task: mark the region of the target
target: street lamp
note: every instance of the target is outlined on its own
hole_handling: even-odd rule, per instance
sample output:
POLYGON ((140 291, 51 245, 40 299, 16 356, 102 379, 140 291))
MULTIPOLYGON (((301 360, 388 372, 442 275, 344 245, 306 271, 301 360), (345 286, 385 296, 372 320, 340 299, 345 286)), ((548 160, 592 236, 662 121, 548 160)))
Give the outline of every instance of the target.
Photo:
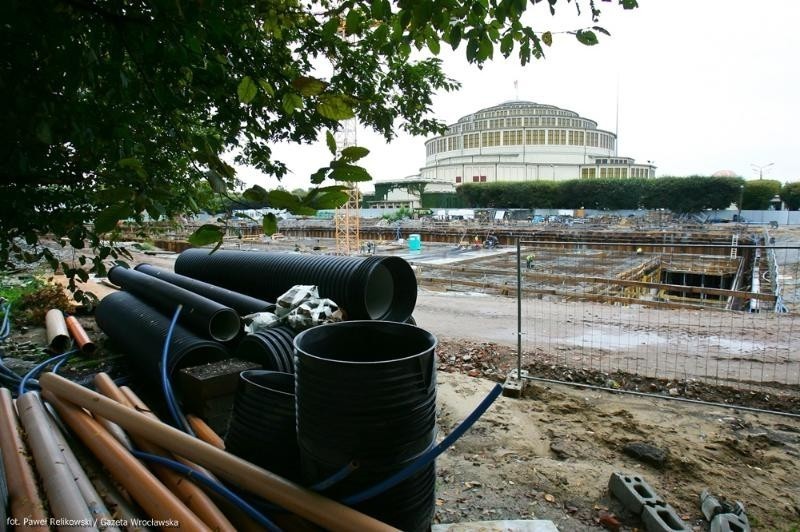
POLYGON ((744 185, 740 185, 740 192, 738 204, 738 211, 737 220, 740 224, 742 220, 741 217, 743 198, 744 189, 744 185))
POLYGON ((763 180, 763 176, 764 170, 765 170, 774 165, 774 161, 765 165, 759 165, 752 163, 750 164, 753 168, 753 170, 758 172, 760 181, 762 178, 763 180))

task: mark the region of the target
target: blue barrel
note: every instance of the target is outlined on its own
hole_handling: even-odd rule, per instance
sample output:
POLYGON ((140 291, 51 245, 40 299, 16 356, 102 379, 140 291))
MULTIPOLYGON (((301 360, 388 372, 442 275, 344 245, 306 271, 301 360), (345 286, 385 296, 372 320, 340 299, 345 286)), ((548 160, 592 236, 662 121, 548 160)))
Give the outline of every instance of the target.
POLYGON ((420 250, 422 246, 421 238, 419 234, 411 234, 408 238, 408 244, 409 250, 414 251, 420 250))

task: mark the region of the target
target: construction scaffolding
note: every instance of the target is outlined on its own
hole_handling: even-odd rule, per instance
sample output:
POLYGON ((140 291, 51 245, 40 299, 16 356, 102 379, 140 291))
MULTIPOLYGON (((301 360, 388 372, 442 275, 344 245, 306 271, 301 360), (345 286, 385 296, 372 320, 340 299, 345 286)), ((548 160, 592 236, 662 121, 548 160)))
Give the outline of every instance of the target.
MULTIPOLYGON (((334 214, 336 250, 337 255, 351 255, 359 252, 361 247, 360 238, 360 193, 356 183, 340 183, 347 187, 346 192, 349 198, 345 204, 337 208, 334 214)), ((355 119, 351 119, 342 123, 341 129, 336 134, 336 143, 339 151, 356 144, 357 123, 355 119)))

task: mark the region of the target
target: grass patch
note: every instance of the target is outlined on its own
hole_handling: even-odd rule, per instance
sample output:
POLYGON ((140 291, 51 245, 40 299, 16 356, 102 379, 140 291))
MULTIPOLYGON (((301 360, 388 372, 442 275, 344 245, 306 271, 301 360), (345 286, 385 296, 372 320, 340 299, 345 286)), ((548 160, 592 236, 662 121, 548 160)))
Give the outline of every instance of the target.
POLYGON ((1 276, 0 281, 0 297, 11 303, 11 316, 16 325, 43 325, 46 312, 51 309, 56 308, 66 312, 70 310, 71 306, 68 298, 60 285, 51 285, 38 277, 23 278, 19 277, 1 276))

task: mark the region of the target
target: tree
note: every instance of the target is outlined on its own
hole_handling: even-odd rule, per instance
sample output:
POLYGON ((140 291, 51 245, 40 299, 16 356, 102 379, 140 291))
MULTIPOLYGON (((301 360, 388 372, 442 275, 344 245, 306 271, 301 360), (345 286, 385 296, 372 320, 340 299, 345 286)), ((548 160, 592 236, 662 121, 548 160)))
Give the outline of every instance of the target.
MULTIPOLYGON (((530 6, 541 3, 554 12, 557 1, 525 0, 321 0, 315 3, 290 0, 181 2, 172 0, 7 0, 2 4, 0 90, 4 105, 0 133, 1 218, 0 263, 15 255, 32 261, 44 257, 55 269, 59 262, 48 249, 35 246, 46 233, 78 249, 91 248, 91 271, 103 274, 105 259, 118 257, 115 228, 120 220, 141 221, 145 212, 154 218, 199 212, 200 183, 207 182, 215 193, 225 195, 235 187, 235 171, 226 159, 254 166, 265 174, 281 178, 288 169, 271 155, 270 142, 314 143, 324 130, 332 156, 331 163, 310 176, 315 188, 302 198, 287 191, 250 187, 242 198, 303 214, 341 204, 347 197, 336 182, 369 180, 369 174, 357 163, 369 150, 355 146, 338 150, 333 135, 339 121, 353 117, 391 140, 398 129, 415 134, 442 133, 444 126, 431 113, 431 94, 457 88, 459 84, 446 76, 437 57, 442 43, 464 50, 468 60, 480 66, 498 53, 506 57, 516 52, 522 64, 543 56, 554 35, 528 24, 542 24, 533 16, 522 18, 530 6), (325 79, 316 72, 330 70, 325 79)), ((569 32, 583 44, 594 45, 605 30, 596 25, 600 12, 593 0, 573 1, 578 8, 588 3, 588 27, 569 32)), ((221 242, 224 228, 208 224, 191 236, 196 245, 221 242)), ((69 276, 88 276, 82 267, 61 263, 69 276)), ((263 221, 265 232, 275 231, 276 219, 268 215, 263 221)), ((624 9, 636 8, 636 0, 617 0, 624 9)))
POLYGON ((787 183, 782 187, 780 195, 789 210, 796 210, 800 209, 800 182, 790 182, 792 183, 787 183))
POLYGON ((776 194, 780 194, 782 185, 780 181, 774 180, 759 180, 746 181, 743 196, 743 209, 748 210, 765 210, 770 208, 770 201, 776 194))

